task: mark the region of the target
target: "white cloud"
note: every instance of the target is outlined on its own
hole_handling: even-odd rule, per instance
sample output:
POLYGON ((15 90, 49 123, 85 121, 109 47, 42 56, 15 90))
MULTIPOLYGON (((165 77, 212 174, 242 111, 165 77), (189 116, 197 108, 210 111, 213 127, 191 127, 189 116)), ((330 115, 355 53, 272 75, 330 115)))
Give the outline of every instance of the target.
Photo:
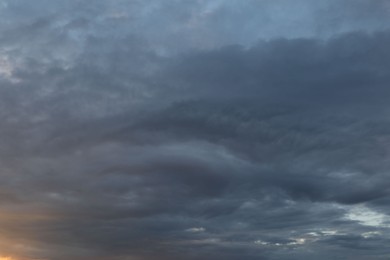
POLYGON ((195 233, 205 232, 206 230, 205 228, 201 227, 192 227, 194 228, 190 228, 185 231, 195 233))
POLYGON ((347 215, 346 213, 345 218, 348 220, 357 221, 362 225, 366 226, 379 227, 390 227, 390 225, 385 223, 390 222, 390 217, 382 213, 374 211, 375 210, 370 209, 363 205, 359 205, 357 206, 353 206, 349 208, 347 215))

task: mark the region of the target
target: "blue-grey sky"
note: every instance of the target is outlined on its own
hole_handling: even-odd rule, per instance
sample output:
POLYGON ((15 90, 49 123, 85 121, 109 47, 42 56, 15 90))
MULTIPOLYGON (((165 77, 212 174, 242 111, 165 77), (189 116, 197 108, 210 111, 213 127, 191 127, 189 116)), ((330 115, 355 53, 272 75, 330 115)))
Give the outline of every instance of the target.
POLYGON ((390 71, 390 1, 383 0, 35 0, 0 0, 0 260, 215 260, 270 260, 327 259, 380 260, 390 258, 390 71))

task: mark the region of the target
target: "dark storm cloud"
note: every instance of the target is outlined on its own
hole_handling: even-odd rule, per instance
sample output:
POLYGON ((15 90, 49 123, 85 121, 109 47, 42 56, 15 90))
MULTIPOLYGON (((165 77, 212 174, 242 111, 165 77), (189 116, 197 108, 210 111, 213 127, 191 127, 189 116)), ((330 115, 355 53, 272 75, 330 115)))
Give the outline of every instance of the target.
POLYGON ((296 39, 292 40, 280 39, 261 43, 249 49, 243 49, 238 46, 227 47, 216 51, 206 52, 191 55, 185 59, 178 61, 172 72, 179 76, 173 84, 181 86, 191 84, 194 92, 211 96, 226 97, 233 96, 246 97, 255 95, 256 99, 260 98, 263 103, 268 99, 292 100, 310 103, 323 102, 350 103, 362 98, 377 98, 388 92, 386 85, 389 77, 386 70, 389 60, 387 49, 390 40, 388 32, 382 32, 371 35, 357 32, 346 34, 326 42, 318 40, 306 39, 296 39))
POLYGON ((1 1, 5 23, 0 26, 0 99, 1 103, 0 156, 0 253, 23 259, 192 259, 332 259, 363 256, 367 259, 382 259, 388 255, 389 229, 389 146, 390 142, 389 97, 390 33, 387 28, 389 6, 387 1, 323 1, 319 3, 304 1, 98 1, 91 3, 73 0, 65 3, 58 1, 1 1))

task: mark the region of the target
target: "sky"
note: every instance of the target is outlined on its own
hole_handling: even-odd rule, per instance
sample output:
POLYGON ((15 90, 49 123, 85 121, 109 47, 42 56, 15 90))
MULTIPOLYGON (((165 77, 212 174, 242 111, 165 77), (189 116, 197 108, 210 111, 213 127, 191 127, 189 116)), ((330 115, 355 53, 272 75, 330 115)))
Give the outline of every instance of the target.
POLYGON ((285 260, 312 259, 375 260, 390 259, 390 0, 33 0, 0 0, 0 260, 285 260))

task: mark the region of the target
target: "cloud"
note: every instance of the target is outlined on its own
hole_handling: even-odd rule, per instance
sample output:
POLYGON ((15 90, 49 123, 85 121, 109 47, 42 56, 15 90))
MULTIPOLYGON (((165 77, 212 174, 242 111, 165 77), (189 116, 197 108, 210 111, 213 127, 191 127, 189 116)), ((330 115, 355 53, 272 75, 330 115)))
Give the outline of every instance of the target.
POLYGON ((316 4, 306 1, 195 1, 191 2, 97 1, 92 4, 74 0, 65 2, 40 0, 33 3, 24 1, 4 1, 0 13, 6 22, 0 26, 0 117, 1 121, 0 136, 0 252, 18 259, 142 259, 329 259, 361 256, 365 259, 380 259, 388 254, 389 179, 387 175, 390 130, 388 117, 390 32, 386 26, 388 6, 387 1, 324 1, 316 4))

